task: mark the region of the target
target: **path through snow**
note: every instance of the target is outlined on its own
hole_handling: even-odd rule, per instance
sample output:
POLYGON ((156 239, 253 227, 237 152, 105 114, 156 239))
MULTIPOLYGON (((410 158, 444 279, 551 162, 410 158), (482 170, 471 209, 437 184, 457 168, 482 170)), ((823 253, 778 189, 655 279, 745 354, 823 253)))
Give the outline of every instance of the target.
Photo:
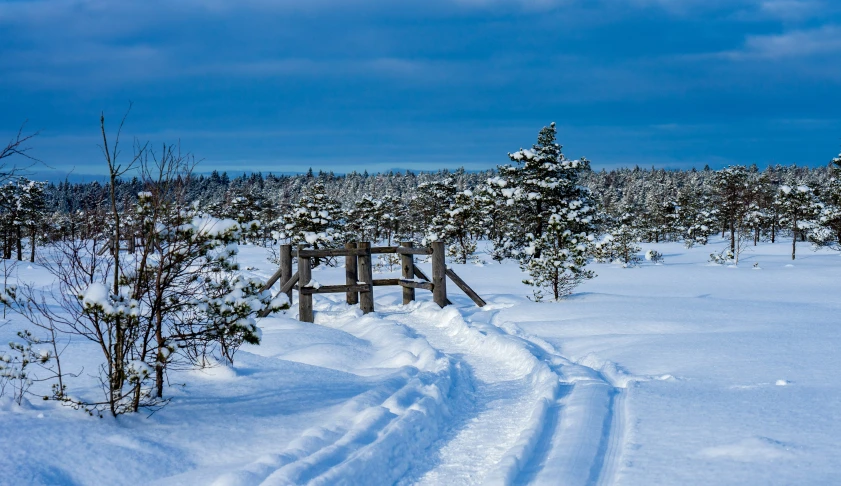
MULTIPOLYGON (((401 484, 610 484, 622 448, 623 390, 628 380, 616 379, 594 368, 571 362, 561 356, 547 343, 524 334, 512 323, 495 323, 496 311, 476 311, 466 319, 455 306, 440 310, 433 303, 405 306, 383 306, 377 314, 412 331, 415 338, 427 342, 460 370, 459 378, 452 381, 446 402, 448 415, 446 422, 440 425, 440 437, 428 443, 401 479, 401 484)), ((422 443, 424 438, 402 437, 405 442, 422 443)), ((606 363, 593 363, 603 368, 606 363)))

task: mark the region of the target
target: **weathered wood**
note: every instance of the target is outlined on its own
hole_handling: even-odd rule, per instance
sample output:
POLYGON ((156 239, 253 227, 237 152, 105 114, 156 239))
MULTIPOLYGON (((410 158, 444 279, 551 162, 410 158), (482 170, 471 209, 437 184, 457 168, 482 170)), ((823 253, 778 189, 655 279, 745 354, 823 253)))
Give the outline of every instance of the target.
POLYGON ((112 239, 110 239, 97 251, 97 255, 101 256, 105 254, 105 253, 110 250, 113 254, 113 246, 112 239))
MULTIPOLYGON (((427 281, 431 281, 431 280, 419 267, 415 266, 414 268, 414 272, 415 276, 419 278, 427 281)), ((452 303, 448 298, 446 301, 447 306, 448 305, 452 305, 452 303)))
POLYGON ((280 289, 280 293, 286 293, 287 295, 291 295, 293 289, 297 290, 297 284, 299 280, 299 273, 295 273, 280 289))
POLYGON ((360 303, 360 309, 366 314, 374 311, 374 301, 372 284, 373 282, 373 271, 371 254, 370 249, 370 242, 358 242, 356 248, 366 253, 358 258, 358 272, 359 282, 371 285, 368 291, 360 291, 359 297, 360 303))
POLYGON ((403 287, 405 292, 407 290, 413 290, 418 288, 432 291, 434 287, 432 283, 427 281, 423 282, 407 279, 399 279, 399 285, 403 287))
MULTIPOLYGON (((355 285, 358 281, 358 267, 357 263, 358 257, 354 255, 345 256, 346 285, 355 285)), ((358 291, 349 290, 346 294, 346 302, 350 305, 354 305, 359 303, 359 296, 358 291)), ((349 242, 345 244, 345 250, 355 250, 357 246, 355 242, 349 242)))
POLYGON ((433 251, 431 260, 432 270, 433 297, 433 301, 441 307, 446 307, 448 301, 446 291, 446 274, 445 247, 444 243, 440 241, 430 243, 433 251))
POLYGON ((396 252, 396 247, 390 246, 386 246, 388 247, 372 247, 371 249, 371 253, 374 254, 392 254, 396 252))
POLYGON ((281 268, 279 268, 266 282, 261 289, 261 291, 267 290, 273 286, 275 282, 281 279, 283 273, 281 268))
POLYGON ((316 258, 337 257, 353 255, 354 256, 360 256, 366 253, 362 250, 358 249, 336 248, 331 249, 312 249, 299 251, 299 257, 312 258, 316 258))
POLYGON ((395 286, 399 285, 399 281, 400 279, 395 278, 391 278, 389 279, 374 279, 373 282, 373 286, 395 286))
MULTIPOLYGON (((298 264, 299 288, 301 289, 311 282, 312 278, 311 267, 311 262, 310 258, 301 255, 302 250, 302 246, 298 247, 298 264)), ((305 322, 314 322, 313 303, 313 299, 312 294, 305 294, 299 291, 299 320, 305 322)))
POLYGON ((450 279, 454 283, 467 295, 474 301, 478 307, 482 307, 486 305, 486 302, 471 288, 451 269, 447 268, 446 270, 446 274, 450 279))
POLYGON ((368 292, 372 289, 370 284, 355 284, 353 285, 324 285, 317 287, 304 287, 300 289, 300 293, 312 295, 313 294, 336 293, 351 292, 368 292))
MULTIPOLYGON (((414 258, 411 254, 401 253, 400 256, 402 271, 402 275, 403 279, 409 280, 413 278, 414 274, 414 258)), ((415 300, 415 290, 411 287, 403 286, 402 294, 403 300, 403 306, 415 300)), ((414 244, 410 240, 405 242, 401 242, 401 249, 411 249, 414 244)))
MULTIPOLYGON (((283 289, 292 277, 293 279, 292 264, 292 244, 281 244, 279 250, 279 260, 281 276, 280 277, 280 284, 283 289)), ((280 293, 286 293, 291 304, 292 300, 292 290, 291 287, 285 292, 280 293)))
MULTIPOLYGON (((403 246, 396 248, 396 253, 402 255, 431 255, 433 250, 429 248, 425 248, 401 247, 403 246)), ((407 243, 412 243, 410 242, 404 242, 400 245, 407 243)))
MULTIPOLYGON (((279 293, 286 293, 290 298, 290 306, 291 304, 291 298, 292 290, 297 288, 297 284, 299 277, 296 272, 281 288, 279 293)), ((258 317, 267 317, 270 313, 270 309, 264 309, 258 313, 258 317)), ((268 284, 263 287, 263 292, 272 286, 268 284)))

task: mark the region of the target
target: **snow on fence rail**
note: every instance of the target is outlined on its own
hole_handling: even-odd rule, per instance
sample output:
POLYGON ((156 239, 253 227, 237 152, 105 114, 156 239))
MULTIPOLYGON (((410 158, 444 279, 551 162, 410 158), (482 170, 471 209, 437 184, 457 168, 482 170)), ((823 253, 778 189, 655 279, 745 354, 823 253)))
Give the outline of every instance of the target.
POLYGON ((296 251, 298 263, 297 272, 293 273, 292 264, 292 245, 286 244, 280 247, 279 270, 264 284, 263 291, 280 281, 280 293, 285 293, 291 299, 293 290, 299 290, 299 320, 306 322, 314 322, 312 294, 325 293, 346 293, 346 302, 351 305, 359 304, 363 313, 374 312, 373 286, 399 286, 403 288, 403 305, 415 301, 415 289, 431 290, 435 303, 442 307, 453 304, 447 297, 446 284, 447 277, 480 307, 487 303, 451 269, 446 267, 444 242, 431 242, 430 247, 415 248, 412 242, 401 242, 400 246, 372 247, 370 242, 346 243, 344 248, 324 249, 309 249, 304 245, 299 245, 296 251), (312 258, 345 257, 346 281, 345 285, 312 285, 312 258), (398 254, 401 260, 402 278, 373 279, 372 254, 398 254), (414 264, 414 255, 431 255, 432 271, 431 279, 414 264))

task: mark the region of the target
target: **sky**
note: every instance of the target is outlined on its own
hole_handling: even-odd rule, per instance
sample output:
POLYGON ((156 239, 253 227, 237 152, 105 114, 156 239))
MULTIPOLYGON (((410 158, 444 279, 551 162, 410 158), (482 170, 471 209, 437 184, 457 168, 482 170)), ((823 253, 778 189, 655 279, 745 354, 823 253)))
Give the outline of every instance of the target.
POLYGON ((540 128, 554 121, 567 158, 587 157, 596 169, 640 165, 675 169, 736 164, 772 164, 825 165, 841 148, 841 2, 834 0, 405 0, 157 0, 127 2, 118 0, 0 0, 0 141, 7 141, 26 119, 28 131, 40 130, 30 153, 45 162, 42 170, 92 175, 106 171, 100 150, 99 115, 103 112, 111 135, 132 102, 123 133, 123 158, 129 159, 133 139, 155 147, 175 143, 201 160, 198 170, 301 172, 309 169, 339 172, 453 168, 484 169, 509 162, 507 153, 532 145, 540 128))

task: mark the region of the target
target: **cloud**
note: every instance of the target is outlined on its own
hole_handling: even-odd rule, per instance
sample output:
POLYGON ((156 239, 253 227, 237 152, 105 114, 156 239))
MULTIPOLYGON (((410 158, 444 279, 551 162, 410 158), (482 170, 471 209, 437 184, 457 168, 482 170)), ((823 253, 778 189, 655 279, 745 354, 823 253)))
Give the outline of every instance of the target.
POLYGON ((818 28, 806 30, 794 30, 780 34, 766 35, 750 35, 746 37, 744 44, 741 48, 736 50, 720 53, 721 57, 737 60, 754 59, 776 60, 786 58, 800 58, 809 56, 841 52, 841 28, 834 25, 826 25, 818 28))
POLYGON ((766 0, 761 2, 758 9, 761 14, 787 21, 800 20, 818 16, 825 12, 828 7, 825 2, 816 0, 766 0))

